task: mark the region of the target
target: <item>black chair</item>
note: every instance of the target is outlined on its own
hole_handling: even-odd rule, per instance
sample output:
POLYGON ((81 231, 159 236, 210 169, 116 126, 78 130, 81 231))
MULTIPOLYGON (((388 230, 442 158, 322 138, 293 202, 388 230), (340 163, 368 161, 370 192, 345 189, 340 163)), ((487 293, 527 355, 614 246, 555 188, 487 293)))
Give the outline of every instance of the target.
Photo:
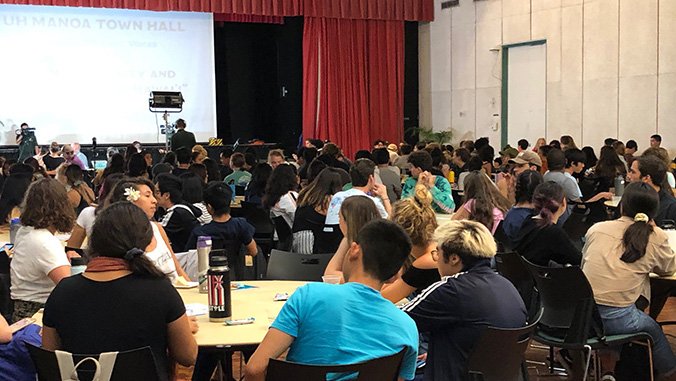
POLYGON ((242 201, 241 204, 242 214, 245 219, 255 228, 254 239, 264 253, 268 258, 272 247, 273 235, 275 230, 275 226, 269 216, 269 212, 262 209, 261 205, 242 201))
POLYGON ((267 271, 267 279, 272 280, 286 280, 309 281, 321 281, 325 270, 332 256, 331 254, 315 254, 307 255, 272 249, 267 271))
POLYGON ((290 226, 282 216, 272 217, 272 219, 277 235, 278 241, 276 249, 286 251, 290 250, 293 242, 293 235, 290 226))
MULTIPOLYGON (((619 346, 633 342, 647 342, 649 350, 651 338, 647 333, 626 334, 605 336, 603 329, 603 324, 598 311, 590 284, 580 267, 570 267, 554 268, 538 266, 523 259, 536 282, 543 312, 542 317, 533 335, 533 340, 548 346, 586 352, 583 381, 587 378, 592 351, 615 346, 619 346)), ((599 371, 598 355, 594 370, 599 371)), ((652 361, 650 367, 650 377, 653 378, 652 361)), ((597 373, 596 379, 601 379, 597 373)))
POLYGON ((468 357, 467 367, 469 380, 500 381, 519 381, 525 379, 526 370, 524 365, 525 361, 525 353, 531 339, 531 335, 542 315, 542 309, 531 323, 521 328, 511 328, 513 329, 490 327, 486 329, 468 357))
POLYGON ((7 254, 4 250, 0 250, 0 314, 10 323, 13 312, 13 302, 10 295, 10 288, 11 284, 10 277, 10 260, 7 254))
MULTIPOLYGON (((115 361, 110 381, 124 381, 135 380, 154 381, 159 380, 155 363, 150 347, 144 347, 139 349, 118 352, 115 361)), ((27 348, 36 368, 39 381, 62 381, 59 364, 55 352, 54 352, 26 343, 27 348)), ((79 379, 83 381, 93 380, 95 369, 94 363, 90 361, 86 361, 79 367, 77 371, 79 379)), ((75 364, 88 357, 99 359, 99 354, 86 355, 72 354, 72 359, 75 364)))
POLYGON ((405 349, 398 353, 388 356, 348 365, 311 365, 294 363, 275 359, 270 359, 267 371, 266 381, 295 381, 299 380, 308 381, 325 381, 327 378, 327 373, 351 373, 358 372, 357 381, 397 381, 405 351, 405 349))
POLYGON ((508 252, 500 252, 495 255, 496 268, 499 274, 503 276, 513 284, 519 293, 523 300, 525 305, 529 312, 529 319, 532 319, 539 308, 537 301, 537 295, 534 288, 535 283, 530 272, 524 263, 520 255, 517 252, 512 251, 508 252))
POLYGON ((509 252, 514 249, 514 245, 511 240, 506 234, 504 230, 503 225, 504 221, 501 220, 498 225, 494 234, 493 235, 496 242, 498 248, 498 252, 509 252))

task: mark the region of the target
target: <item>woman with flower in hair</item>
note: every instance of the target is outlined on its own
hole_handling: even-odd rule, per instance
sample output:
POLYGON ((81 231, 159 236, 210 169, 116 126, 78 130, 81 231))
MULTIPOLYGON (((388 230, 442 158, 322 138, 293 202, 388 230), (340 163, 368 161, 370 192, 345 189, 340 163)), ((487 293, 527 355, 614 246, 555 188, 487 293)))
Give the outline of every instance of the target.
POLYGON ((636 307, 636 302, 650 300, 651 294, 650 272, 654 272, 661 276, 672 276, 676 271, 676 258, 665 232, 655 225, 654 218, 658 211, 659 199, 658 193, 649 184, 641 182, 633 182, 626 187, 621 202, 621 218, 614 220, 597 223, 588 230, 584 247, 582 269, 592 288, 606 335, 628 334, 642 332, 650 334, 654 368, 658 379, 667 379, 671 380, 676 378, 676 358, 659 324, 652 318, 636 307))
MULTIPOLYGON (((152 219, 156 210, 157 205, 157 201, 154 195, 154 187, 153 183, 141 177, 119 182, 105 202, 105 208, 115 203, 121 201, 127 201, 141 208, 145 213, 148 219, 152 219)), ((159 223, 152 221, 151 226, 153 230, 153 238, 149 246, 145 248, 145 256, 149 258, 159 270, 166 274, 174 284, 180 275, 189 282, 189 278, 178 262, 171 248, 171 244, 164 229, 159 223)))
POLYGON ((530 262, 543 266, 556 265, 579 265, 581 261, 581 254, 568 237, 564 230, 556 223, 566 210, 567 205, 563 188, 555 182, 550 181, 542 183, 536 187, 533 195, 532 202, 534 209, 532 214, 525 219, 514 240, 514 249, 530 262))

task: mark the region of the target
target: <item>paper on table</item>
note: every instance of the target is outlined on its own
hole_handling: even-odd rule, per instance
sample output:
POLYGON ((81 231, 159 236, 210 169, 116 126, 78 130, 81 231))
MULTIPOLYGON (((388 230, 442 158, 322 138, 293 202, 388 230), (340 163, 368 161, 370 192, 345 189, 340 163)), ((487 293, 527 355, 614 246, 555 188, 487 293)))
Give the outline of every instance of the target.
POLYGON ((208 306, 204 304, 198 303, 191 303, 185 305, 186 310, 186 314, 189 316, 195 316, 206 315, 208 312, 208 306))

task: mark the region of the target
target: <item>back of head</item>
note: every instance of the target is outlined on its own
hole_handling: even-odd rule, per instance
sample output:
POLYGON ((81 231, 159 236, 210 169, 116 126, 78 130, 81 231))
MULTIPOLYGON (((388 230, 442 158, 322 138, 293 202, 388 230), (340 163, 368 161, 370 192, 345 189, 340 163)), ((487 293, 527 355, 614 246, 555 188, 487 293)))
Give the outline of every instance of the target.
POLYGON ((459 221, 451 221, 439 226, 435 232, 434 239, 441 250, 444 256, 438 259, 448 262, 451 255, 455 254, 460 258, 463 264, 463 269, 467 269, 478 261, 494 257, 497 251, 497 247, 494 239, 489 230, 483 225, 477 222, 468 220, 463 220, 459 221))
POLYGON ((297 190, 298 186, 298 179, 295 167, 289 164, 281 164, 274 169, 267 183, 265 194, 262 200, 262 204, 265 208, 270 209, 275 206, 282 196, 291 191, 297 190))
POLYGON ((315 179, 304 188, 303 188, 299 194, 297 202, 297 207, 308 206, 325 211, 328 209, 328 202, 331 196, 342 189, 342 184, 341 177, 337 169, 333 168, 325 168, 317 175, 315 179))
POLYGON ((359 159, 354 162, 350 168, 350 175, 353 187, 362 187, 367 185, 370 177, 374 174, 375 168, 375 163, 368 159, 359 159))
POLYGON ((207 177, 207 169, 205 165, 200 163, 193 163, 188 167, 188 171, 194 173, 199 176, 202 181, 206 183, 207 177))
POLYGON ((650 180, 654 186, 662 187, 668 184, 666 175, 667 171, 667 167, 663 160, 656 156, 644 154, 634 160, 638 162, 639 174, 641 178, 648 176, 650 176, 650 180))
POLYGON ((382 218, 373 200, 366 196, 353 196, 345 199, 342 203, 340 209, 340 214, 346 222, 347 230, 346 239, 350 242, 354 241, 357 234, 366 223, 372 220, 382 218))
POLYGON ((422 183, 415 186, 415 192, 414 197, 410 197, 404 198, 396 202, 392 207, 391 220, 401 226, 408 234, 413 245, 420 247, 425 247, 429 245, 433 238, 434 231, 438 226, 435 213, 431 206, 432 196, 428 189, 422 183))
POLYGON ((423 150, 419 150, 410 154, 408 158, 408 162, 416 168, 419 168, 424 171, 430 171, 432 168, 432 157, 427 151, 423 150))
POLYGON ((178 129, 182 129, 186 128, 186 122, 182 119, 181 118, 176 121, 176 126, 178 129))
POLYGON ((258 162, 256 157, 254 153, 249 152, 245 152, 244 154, 245 164, 251 167, 255 166, 257 163, 258 162))
POLYGON ((418 141, 415 145, 416 150, 421 151, 419 150, 424 150, 427 144, 427 142, 423 141, 418 141))
POLYGON ((247 187, 247 193, 254 195, 263 196, 269 179, 273 171, 271 166, 267 163, 258 163, 254 168, 252 172, 252 176, 250 181, 247 187))
POLYGON ((230 213, 232 194, 232 189, 227 185, 219 181, 208 182, 203 194, 205 204, 209 205, 213 210, 215 216, 222 216, 230 213))
POLYGON ((230 162, 233 167, 238 169, 242 167, 246 164, 245 157, 242 153, 236 152, 238 153, 233 153, 230 158, 230 162))
POLYGON ((454 155, 460 159, 463 163, 467 163, 469 161, 470 157, 470 152, 465 148, 459 148, 454 151, 454 155))
POLYGON ((622 215, 633 219, 634 223, 625 230, 623 237, 624 252, 620 259, 627 263, 632 263, 640 259, 645 255, 650 236, 654 230, 649 221, 653 220, 659 209, 659 195, 650 185, 642 182, 633 182, 626 187, 621 200, 621 209, 622 215))
POLYGON ((552 181, 548 181, 538 185, 534 191, 532 201, 535 213, 539 215, 539 219, 537 222, 540 227, 548 226, 553 224, 554 215, 559 209, 564 202, 564 198, 565 196, 563 188, 559 184, 552 181))
POLYGON ((358 150, 355 154, 355 158, 354 156, 355 161, 361 159, 366 159, 373 160, 372 153, 367 150, 358 150))
POLYGON ((465 202, 472 200, 470 215, 472 220, 482 223, 488 228, 492 228, 494 223, 494 207, 500 210, 504 213, 510 208, 510 204, 499 192, 488 177, 480 171, 471 171, 464 180, 464 198, 465 202))
POLYGON ((628 140, 626 144, 626 149, 630 149, 637 150, 638 148, 637 142, 634 140, 628 140))
POLYGON ((479 156, 475 155, 471 155, 469 160, 466 163, 466 169, 469 171, 480 171, 482 168, 483 162, 481 158, 479 156))
POLYGON ((397 223, 382 219, 376 219, 364 225, 357 235, 354 241, 361 247, 364 272, 383 282, 389 279, 397 273, 410 253, 411 249, 411 242, 405 231, 397 223))
POLYGON ((340 153, 340 148, 334 143, 326 143, 323 148, 322 152, 328 155, 333 158, 337 158, 340 153))
POLYGON ((26 192, 26 195, 21 205, 21 214, 20 221, 23 226, 31 226, 38 229, 52 228, 62 232, 67 232, 72 230, 75 221, 75 217, 73 206, 69 201, 65 189, 58 181, 51 179, 41 179, 31 184, 26 192))
POLYGON ((80 186, 83 182, 84 176, 82 169, 78 165, 74 164, 69 164, 66 168, 64 173, 68 184, 74 187, 80 186))
POLYGON ((119 182, 124 181, 128 179, 123 173, 114 173, 105 178, 99 192, 99 203, 95 210, 97 214, 104 206, 104 202, 108 196, 119 182))
POLYGON ((441 163, 444 158, 441 148, 435 143, 430 143, 425 149, 425 151, 429 152, 430 156, 432 159, 432 167, 436 167, 440 166, 441 163))
POLYGON ((604 145, 609 146, 610 146, 617 140, 614 138, 606 138, 604 141, 604 145))
POLYGON ((585 164, 585 168, 591 168, 597 165, 598 159, 595 153, 593 148, 589 146, 586 146, 582 148, 582 150, 585 154, 586 159, 585 164))
POLYGON ((162 173, 156 177, 154 181, 155 181, 159 190, 160 194, 169 193, 170 201, 174 204, 180 204, 183 200, 183 194, 182 189, 183 183, 180 178, 170 173, 162 173))
POLYGON ((625 147, 624 143, 618 140, 612 144, 612 147, 618 155, 623 156, 625 153, 625 147))
POLYGON ((551 149, 549 153, 548 153, 546 157, 547 159, 547 163, 549 170, 554 171, 559 171, 565 169, 567 164, 566 157, 563 151, 559 149, 551 149))
POLYGON ((321 155, 311 162, 308 169, 307 180, 311 183, 322 170, 328 167, 328 163, 327 165, 323 160, 319 159, 319 158, 325 155, 321 155))
POLYGON ((481 137, 474 142, 474 149, 478 151, 479 151, 484 147, 488 146, 489 144, 489 138, 487 137, 481 137))
POLYGON ((182 182, 182 192, 183 200, 188 203, 193 204, 198 203, 203 201, 203 191, 205 183, 200 176, 192 172, 185 172, 179 177, 182 182))
POLYGON ((189 164, 191 160, 192 156, 190 151, 187 148, 183 147, 179 147, 179 148, 175 150, 176 158, 178 163, 181 164, 189 164))
POLYGON ((478 155, 481 159, 483 163, 484 162, 492 163, 495 156, 495 151, 493 147, 489 145, 485 145, 480 149, 478 149, 478 155))
POLYGON ((561 144, 559 140, 554 139, 548 144, 554 148, 558 149, 562 149, 561 144))
POLYGON ((526 150, 529 146, 529 142, 525 139, 522 139, 518 141, 518 147, 522 150, 526 150))
POLYGON ((60 151, 60 147, 58 143, 54 141, 52 143, 51 141, 50 147, 49 149, 51 153, 57 153, 60 151))
POLYGON ((147 173, 147 164, 142 153, 134 153, 131 157, 128 163, 127 168, 127 172, 128 176, 133 177, 141 176, 147 173))
POLYGON ((152 174, 153 178, 155 178, 159 175, 165 173, 169 173, 172 171, 172 167, 169 164, 165 163, 159 163, 152 168, 152 174))
POLYGON ((318 155, 318 151, 316 148, 312 147, 309 148, 305 147, 301 147, 306 149, 302 152, 302 156, 306 163, 310 163, 318 155))
POLYGON ((624 172, 624 165, 618 156, 615 149, 610 146, 603 146, 600 151, 600 156, 596 166, 596 173, 597 177, 604 178, 614 178, 619 168, 624 172))
POLYGON ((390 156, 388 150, 385 148, 378 148, 380 149, 375 149, 373 150, 371 155, 376 165, 384 165, 389 163, 390 156))
POLYGON ((150 222, 144 212, 138 207, 129 202, 124 201, 113 204, 97 215, 89 240, 89 250, 92 257, 104 257, 125 259, 133 273, 150 277, 161 278, 165 276, 146 256, 141 255, 153 239, 153 230, 150 222))
POLYGON ((28 188, 31 183, 33 170, 29 165, 23 164, 13 164, 10 171, 10 175, 5 181, 0 198, 0 222, 7 222, 12 210, 21 204, 28 188))
POLYGON ((577 147, 571 135, 563 135, 562 137, 561 135, 560 142, 561 144, 567 146, 567 148, 577 148, 577 147))
POLYGON ((408 155, 412 152, 413 148, 410 144, 403 144, 402 146, 401 144, 400 151, 401 155, 408 155))
POLYGON ((539 172, 531 170, 527 170, 518 175, 516 180, 515 195, 516 203, 531 203, 533 196, 535 190, 537 186, 543 182, 543 177, 539 172))

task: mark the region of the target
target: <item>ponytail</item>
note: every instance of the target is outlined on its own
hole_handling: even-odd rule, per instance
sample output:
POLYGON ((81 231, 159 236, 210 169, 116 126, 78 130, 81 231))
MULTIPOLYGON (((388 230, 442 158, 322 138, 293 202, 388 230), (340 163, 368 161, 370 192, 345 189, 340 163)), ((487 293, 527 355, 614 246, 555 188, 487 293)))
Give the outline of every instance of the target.
POLYGON ((129 264, 129 268, 132 273, 144 276, 151 278, 165 278, 166 274, 162 273, 149 258, 144 255, 144 251, 137 248, 133 248, 127 252, 124 258, 127 262, 129 264))
POLYGON ((637 213, 634 218, 635 222, 626 229, 623 235, 622 240, 624 248, 624 251, 620 259, 627 263, 633 263, 640 259, 645 255, 650 236, 654 230, 653 226, 649 224, 649 219, 647 215, 643 213, 637 213))

